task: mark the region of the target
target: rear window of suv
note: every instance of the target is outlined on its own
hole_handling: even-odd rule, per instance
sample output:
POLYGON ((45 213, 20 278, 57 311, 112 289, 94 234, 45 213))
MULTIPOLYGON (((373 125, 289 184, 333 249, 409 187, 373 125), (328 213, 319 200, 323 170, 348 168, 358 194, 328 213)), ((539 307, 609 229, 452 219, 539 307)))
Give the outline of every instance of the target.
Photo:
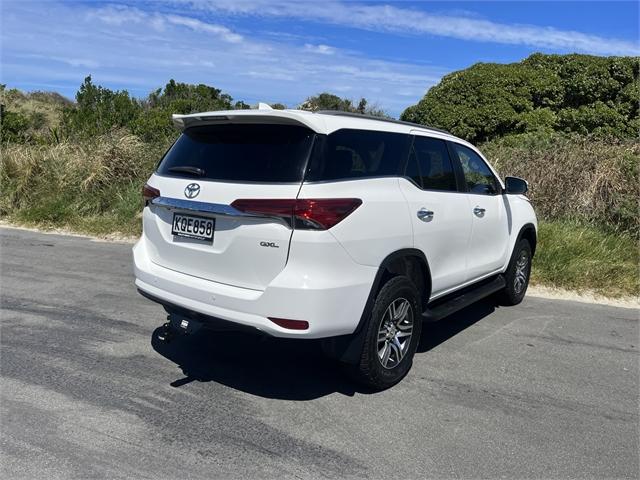
POLYGON ((318 181, 361 178, 398 175, 400 165, 407 157, 410 139, 408 135, 396 133, 351 129, 342 129, 325 136, 319 135, 316 142, 307 174, 306 181, 318 181))
POLYGON ((226 124, 224 125, 198 126, 187 129, 169 150, 159 164, 157 171, 160 175, 168 176, 228 181, 270 183, 300 182, 302 178, 315 133, 303 127, 286 125, 252 124, 226 124))

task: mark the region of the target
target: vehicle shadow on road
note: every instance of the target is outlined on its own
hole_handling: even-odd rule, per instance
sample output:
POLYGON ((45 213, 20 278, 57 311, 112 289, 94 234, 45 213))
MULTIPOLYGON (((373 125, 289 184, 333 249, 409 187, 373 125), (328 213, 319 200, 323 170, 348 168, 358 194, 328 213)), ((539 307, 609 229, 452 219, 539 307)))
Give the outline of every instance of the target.
POLYGON ((243 332, 201 330, 192 335, 179 335, 167 343, 160 341, 157 335, 159 329, 153 333, 152 346, 157 352, 178 365, 185 377, 170 384, 176 388, 192 381, 208 382, 213 381, 260 397, 293 400, 310 400, 337 392, 348 396, 369 392, 350 381, 344 373, 340 365, 325 358, 317 341, 279 339, 243 332))
MULTIPOLYGON (((356 393, 368 394, 373 392, 353 382, 345 373, 341 365, 324 357, 318 341, 280 339, 262 336, 245 332, 201 330, 192 335, 177 335, 169 343, 158 340, 159 327, 153 334, 151 344, 156 352, 178 365, 184 376, 170 383, 177 388, 194 381, 205 382, 216 382, 253 395, 267 398, 293 400, 310 400, 334 393, 352 396, 356 393)), ((484 301, 465 309, 437 323, 425 323, 417 353, 429 351, 493 312, 496 307, 489 301, 484 301)))
POLYGON ((453 314, 452 315, 437 322, 424 322, 422 326, 421 340, 418 346, 417 354, 430 351, 459 333, 491 314, 496 310, 497 305, 494 299, 490 297, 482 300, 453 314))

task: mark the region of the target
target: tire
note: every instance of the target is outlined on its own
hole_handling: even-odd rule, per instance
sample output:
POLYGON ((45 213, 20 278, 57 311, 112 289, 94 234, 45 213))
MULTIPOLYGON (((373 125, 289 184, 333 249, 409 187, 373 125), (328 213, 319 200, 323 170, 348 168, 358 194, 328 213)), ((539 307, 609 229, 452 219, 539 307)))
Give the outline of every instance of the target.
POLYGON ((420 339, 422 319, 418 289, 407 276, 399 276, 390 279, 381 289, 377 295, 369 321, 367 322, 364 342, 359 361, 356 365, 350 366, 350 372, 354 380, 375 390, 383 390, 396 384, 406 375, 412 365, 412 361, 420 339), (396 318, 391 322, 395 308, 396 318))
POLYGON ((506 287, 500 292, 499 299, 501 304, 508 306, 512 306, 521 303, 525 296, 528 287, 531 270, 532 253, 530 244, 527 239, 522 239, 516 244, 508 267, 505 273, 506 287))

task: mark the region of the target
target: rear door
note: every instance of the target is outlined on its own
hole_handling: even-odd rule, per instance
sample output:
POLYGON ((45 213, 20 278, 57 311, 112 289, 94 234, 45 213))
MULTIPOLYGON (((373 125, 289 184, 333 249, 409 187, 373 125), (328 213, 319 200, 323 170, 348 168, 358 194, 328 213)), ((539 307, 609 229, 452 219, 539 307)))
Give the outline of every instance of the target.
POLYGON ((144 211, 143 225, 152 261, 166 268, 216 282, 253 289, 262 290, 282 271, 286 264, 292 229, 285 216, 275 214, 271 217, 247 215, 231 206, 234 201, 241 199, 257 199, 264 200, 295 199, 299 192, 305 166, 314 138, 314 133, 307 128, 290 125, 256 124, 226 124, 211 126, 198 126, 187 129, 164 157, 148 184, 160 191, 160 197, 153 200, 144 211))
POLYGON ((445 141, 440 139, 416 134, 411 148, 404 179, 400 179, 401 190, 407 200, 413 225, 414 245, 425 253, 430 267, 432 280, 432 297, 445 293, 463 283, 466 275, 467 250, 470 238, 471 222, 466 195, 460 192, 452 162, 445 141))
POLYGON ((451 141, 452 150, 460 166, 464 176, 466 194, 469 203, 468 214, 472 221, 471 239, 468 250, 467 273, 467 280, 471 281, 501 269, 506 259, 509 237, 509 220, 499 181, 482 157, 469 147, 451 141))

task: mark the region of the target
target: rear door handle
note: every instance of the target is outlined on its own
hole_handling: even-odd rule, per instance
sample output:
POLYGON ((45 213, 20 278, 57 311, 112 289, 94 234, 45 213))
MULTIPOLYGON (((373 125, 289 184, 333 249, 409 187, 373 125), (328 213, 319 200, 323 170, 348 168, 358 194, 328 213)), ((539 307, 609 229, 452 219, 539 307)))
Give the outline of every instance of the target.
POLYGON ((486 211, 485 209, 478 206, 477 206, 473 209, 473 213, 478 217, 482 217, 484 216, 486 211))
POLYGON ((426 209, 425 208, 421 208, 421 209, 417 211, 417 217, 421 220, 426 222, 432 220, 434 216, 434 212, 426 209))

